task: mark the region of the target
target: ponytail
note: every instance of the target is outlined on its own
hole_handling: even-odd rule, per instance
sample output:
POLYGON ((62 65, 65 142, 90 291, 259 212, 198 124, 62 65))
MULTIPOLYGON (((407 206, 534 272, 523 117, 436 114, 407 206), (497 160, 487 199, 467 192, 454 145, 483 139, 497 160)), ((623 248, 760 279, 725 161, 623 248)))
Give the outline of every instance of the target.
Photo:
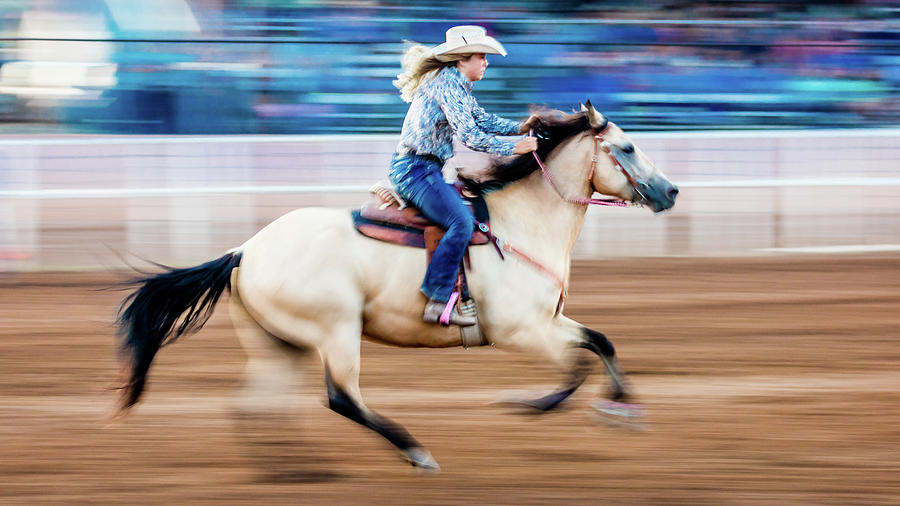
POLYGON ((402 58, 402 67, 404 72, 398 75, 393 85, 400 90, 401 98, 407 103, 412 102, 415 92, 424 81, 433 77, 436 72, 448 66, 455 66, 457 60, 462 59, 466 55, 460 55, 452 61, 440 61, 433 56, 431 48, 421 45, 414 44, 407 48, 402 58))

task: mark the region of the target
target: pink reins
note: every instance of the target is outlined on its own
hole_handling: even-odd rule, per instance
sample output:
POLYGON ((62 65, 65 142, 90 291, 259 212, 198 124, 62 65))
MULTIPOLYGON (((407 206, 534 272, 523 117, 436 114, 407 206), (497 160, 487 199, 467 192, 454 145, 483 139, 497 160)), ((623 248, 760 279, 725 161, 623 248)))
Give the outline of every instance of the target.
MULTIPOLYGON (((497 248, 498 253, 502 250, 512 254, 529 264, 537 270, 546 274, 557 282, 560 288, 560 293, 555 312, 556 316, 562 312, 567 296, 567 289, 565 280, 554 272, 524 252, 503 241, 501 247, 501 239, 494 235, 486 225, 481 230, 486 233, 497 248)), ((623 207, 628 207, 628 203, 624 201, 615 199, 598 199, 587 197, 574 198, 565 196, 558 187, 537 152, 533 151, 532 153, 541 170, 544 177, 558 195, 568 202, 581 205, 597 205, 623 207)), ((602 149, 611 159, 616 167, 620 169, 632 185, 636 188, 636 183, 633 178, 624 168, 610 151, 602 146, 603 134, 608 130, 609 125, 598 134, 594 136, 595 145, 592 159, 591 170, 588 180, 592 180, 599 157, 599 153, 602 149)), ((534 136, 533 129, 529 129, 529 136, 534 136)), ((501 260, 504 256, 500 253, 501 260)))

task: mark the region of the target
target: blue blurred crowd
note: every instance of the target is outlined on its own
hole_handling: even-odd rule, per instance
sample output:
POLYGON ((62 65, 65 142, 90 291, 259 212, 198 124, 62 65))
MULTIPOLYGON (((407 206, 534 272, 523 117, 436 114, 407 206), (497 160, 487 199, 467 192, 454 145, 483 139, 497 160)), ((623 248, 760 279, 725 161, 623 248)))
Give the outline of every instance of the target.
POLYGON ((239 0, 109 0, 0 2, 4 40, 0 63, 0 132, 87 132, 161 134, 278 133, 399 133, 406 107, 391 83, 398 72, 405 40, 431 45, 442 43, 445 29, 456 24, 481 24, 507 47, 509 57, 492 56, 486 79, 476 85, 475 94, 486 110, 512 118, 526 117, 531 103, 570 111, 586 98, 625 128, 640 130, 897 126, 900 109, 900 25, 896 1, 821 2, 801 1, 685 2, 681 1, 605 2, 532 1, 470 2, 285 1, 239 0), (61 23, 95 28, 76 30, 51 29, 61 23))

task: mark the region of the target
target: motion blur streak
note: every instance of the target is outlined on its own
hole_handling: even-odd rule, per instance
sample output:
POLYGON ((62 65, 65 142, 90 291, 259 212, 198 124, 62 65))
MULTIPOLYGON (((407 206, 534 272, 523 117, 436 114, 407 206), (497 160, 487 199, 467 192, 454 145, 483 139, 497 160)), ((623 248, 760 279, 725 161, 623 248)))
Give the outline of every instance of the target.
MULTIPOLYGON (((900 24, 896 1, 567 2, 536 0, 477 2, 316 0, 0 0, 0 504, 900 504, 900 333, 900 24), (279 216, 300 206, 358 207, 371 183, 385 178, 406 109, 390 82, 399 72, 404 39, 434 46, 456 24, 481 24, 509 50, 508 58, 490 57, 489 77, 473 90, 486 111, 523 120, 532 104, 571 111, 587 99, 629 134, 644 153, 681 189, 676 207, 658 215, 634 208, 590 208, 575 250, 565 314, 609 336, 646 415, 644 433, 603 425, 589 405, 607 386, 599 373, 567 402, 563 411, 539 417, 519 417, 489 403, 509 397, 534 398, 562 383, 549 365, 489 348, 425 350, 393 348, 363 341, 360 383, 369 406, 408 428, 441 461, 442 475, 422 477, 397 462, 375 435, 325 409, 324 373, 314 368, 278 413, 235 410, 246 357, 222 308, 203 330, 160 353, 143 401, 121 424, 108 424, 121 382, 112 320, 126 292, 107 289, 135 275, 128 265, 155 271, 146 260, 184 267, 219 257, 279 216)), ((478 170, 487 160, 459 146, 445 171, 478 170)))
POLYGON ((239 0, 24 0, 0 2, 2 54, 0 69, 0 119, 17 123, 5 132, 186 134, 291 133, 395 133, 407 110, 390 82, 396 76, 404 39, 435 45, 451 23, 462 21, 483 25, 507 45, 508 58, 491 58, 490 78, 476 87, 479 101, 487 110, 506 117, 524 116, 523 106, 534 103, 570 111, 586 98, 626 130, 877 127, 897 125, 899 23, 894 2, 873 0, 862 2, 676 2, 669 0, 630 2, 561 3, 540 0, 504 1, 480 3, 424 1, 409 3, 337 1, 239 0))

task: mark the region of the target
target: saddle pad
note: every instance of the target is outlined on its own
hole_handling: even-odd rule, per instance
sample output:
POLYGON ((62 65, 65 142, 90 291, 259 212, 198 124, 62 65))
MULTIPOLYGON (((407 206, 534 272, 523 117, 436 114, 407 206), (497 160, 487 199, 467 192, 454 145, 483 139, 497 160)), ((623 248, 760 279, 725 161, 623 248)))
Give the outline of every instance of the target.
MULTIPOLYGON (((390 196, 378 192, 384 189, 383 184, 379 183, 374 186, 369 200, 361 206, 361 215, 370 220, 378 222, 392 223, 408 227, 423 228, 437 225, 426 218, 416 207, 407 205, 401 209, 396 200, 390 196)), ((463 195, 463 183, 456 183, 454 187, 463 199, 470 211, 478 222, 486 224, 490 220, 488 208, 484 197, 480 195, 469 197, 463 195)))
MULTIPOLYGON (((429 235, 438 239, 443 236, 443 229, 434 225, 430 225, 423 228, 419 228, 402 224, 373 220, 363 215, 362 210, 353 210, 351 214, 354 226, 361 234, 374 239, 396 244, 420 248, 426 248, 426 230, 430 231, 429 235)), ((489 237, 479 230, 475 230, 469 245, 480 245, 489 243, 489 237)))
POLYGON ((433 223, 424 216, 414 207, 409 206, 401 209, 396 204, 385 206, 384 202, 377 196, 373 195, 370 199, 361 206, 360 211, 361 216, 371 221, 397 225, 409 228, 423 229, 433 223))
MULTIPOLYGON (((433 250, 437 243, 443 236, 444 230, 421 214, 419 210, 412 206, 400 208, 396 200, 374 190, 369 200, 362 205, 360 209, 351 212, 355 228, 364 235, 380 240, 397 244, 433 250)), ((481 223, 488 223, 489 213, 484 197, 479 195, 474 197, 463 197, 476 220, 481 223)), ((474 245, 486 244, 490 240, 485 233, 476 229, 469 244, 474 245)), ((457 183, 454 187, 462 196, 462 183, 457 183)), ((379 189, 381 184, 376 184, 373 188, 379 189)))
POLYGON ((391 243, 420 248, 425 248, 424 229, 392 223, 380 221, 374 221, 362 216, 361 210, 353 210, 351 214, 354 226, 356 230, 365 236, 375 239, 391 243))

